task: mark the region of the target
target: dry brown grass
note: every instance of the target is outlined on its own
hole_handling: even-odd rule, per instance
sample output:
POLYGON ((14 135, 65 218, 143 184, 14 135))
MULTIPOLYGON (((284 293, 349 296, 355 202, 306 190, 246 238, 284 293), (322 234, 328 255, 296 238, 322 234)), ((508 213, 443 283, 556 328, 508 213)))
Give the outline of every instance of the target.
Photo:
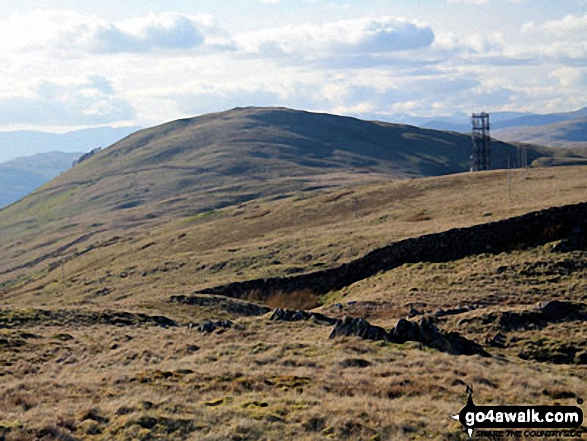
MULTIPOLYGON (((179 329, 97 327, 60 329, 73 337, 45 362, 35 364, 39 369, 31 375, 24 364, 4 368, 1 397, 0 427, 10 428, 7 439, 32 436, 49 427, 57 428, 59 432, 83 439, 289 439, 411 439, 415 438, 466 439, 462 429, 448 417, 463 406, 466 397, 464 383, 474 385, 476 403, 532 404, 573 403, 574 398, 587 394, 584 368, 527 362, 508 356, 489 359, 478 357, 456 357, 423 348, 416 344, 397 345, 346 338, 328 341, 329 328, 309 323, 267 322, 266 317, 241 321, 245 329, 210 335, 179 329)), ((50 328, 31 328, 45 344, 52 339, 50 328)), ((41 350, 40 344, 26 349, 33 353, 41 350)))
MULTIPOLYGON (((0 288, 4 291, 3 300, 23 304, 38 304, 49 299, 54 303, 82 302, 87 303, 115 302, 125 305, 142 299, 148 302, 173 294, 189 292, 209 286, 238 280, 295 274, 338 265, 393 241, 424 234, 496 220, 551 206, 586 201, 585 166, 512 171, 512 193, 508 194, 507 171, 460 175, 355 187, 352 195, 339 191, 309 193, 276 200, 259 200, 201 215, 168 219, 160 218, 131 223, 111 216, 120 215, 113 212, 104 218, 107 231, 99 232, 55 255, 19 270, 9 271, 50 253, 85 234, 84 223, 59 231, 36 229, 34 234, 12 241, 7 237, 0 239, 0 253, 8 257, 0 266, 0 288), (68 239, 58 239, 65 230, 68 239)), ((150 207, 136 208, 138 217, 144 216, 150 207)))
MULTIPOLYGON (((157 226, 146 224, 97 235, 31 268, 4 275, 6 281, 23 274, 23 278, 4 285, 3 300, 19 318, 31 317, 33 307, 95 311, 111 309, 167 315, 183 324, 204 319, 229 318, 239 325, 223 332, 208 334, 177 327, 90 325, 74 322, 58 325, 29 322, 0 331, 0 439, 129 439, 258 440, 292 439, 315 440, 468 439, 459 424, 448 417, 466 404, 465 383, 474 386, 477 404, 576 404, 577 397, 587 397, 587 367, 579 364, 555 364, 522 359, 517 356, 541 339, 549 351, 571 343, 579 346, 587 340, 584 323, 568 322, 507 333, 507 348, 486 347, 492 358, 451 356, 411 342, 401 345, 350 338, 329 339, 330 327, 308 322, 273 322, 266 316, 247 318, 214 305, 192 306, 167 302, 169 296, 239 279, 292 274, 336 265, 396 239, 499 219, 537 209, 587 200, 584 167, 516 172, 511 200, 507 193, 507 174, 496 172, 356 187, 351 193, 319 192, 279 200, 257 201, 195 217, 178 218, 157 226), (50 271, 44 266, 65 257, 65 264, 50 271), (353 198, 357 199, 358 212, 355 219, 353 198), (246 218, 264 211, 266 216, 246 218)), ((485 307, 437 320, 440 329, 455 330, 483 345, 500 330, 475 319, 493 311, 520 310, 549 299, 587 303, 587 252, 554 253, 546 246, 495 255, 481 255, 441 264, 424 263, 403 266, 325 296, 321 311, 331 316, 358 315, 388 329, 413 309, 426 313, 467 304, 485 307)), ((7 266, 19 265, 61 245, 54 231, 43 238, 2 240, 2 252, 15 257, 7 266)), ((270 300, 273 306, 299 308, 316 299, 303 292, 294 296, 280 295, 270 300)), ((70 240, 80 233, 73 228, 70 240)))
POLYGON ((318 307, 320 304, 320 299, 315 293, 310 290, 300 290, 302 291, 288 292, 278 292, 271 295, 272 296, 263 303, 272 308, 280 308, 302 310, 309 310, 318 307))

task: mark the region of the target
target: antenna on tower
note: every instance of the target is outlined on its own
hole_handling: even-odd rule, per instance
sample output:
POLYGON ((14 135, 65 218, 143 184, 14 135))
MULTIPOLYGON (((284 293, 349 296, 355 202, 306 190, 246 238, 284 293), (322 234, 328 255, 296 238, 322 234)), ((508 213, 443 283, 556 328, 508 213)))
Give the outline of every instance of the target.
POLYGON ((490 133, 489 114, 484 112, 480 113, 473 113, 471 118, 472 126, 472 136, 473 148, 471 158, 471 171, 475 171, 490 170, 490 133))

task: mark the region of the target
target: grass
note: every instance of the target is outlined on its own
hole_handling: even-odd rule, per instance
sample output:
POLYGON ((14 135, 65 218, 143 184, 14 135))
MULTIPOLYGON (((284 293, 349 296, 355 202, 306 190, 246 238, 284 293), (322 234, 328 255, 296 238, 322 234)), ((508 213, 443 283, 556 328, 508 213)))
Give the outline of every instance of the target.
MULTIPOLYGON (((171 296, 237 280, 296 274, 336 266, 396 240, 501 219, 544 208, 587 200, 584 166, 468 174, 328 188, 266 196, 200 212, 189 208, 201 195, 175 194, 124 210, 113 210, 99 204, 93 213, 64 212, 72 216, 43 225, 10 217, 23 207, 3 211, 0 221, 7 228, 0 239, 0 328, 0 439, 147 439, 242 440, 302 439, 307 440, 468 439, 459 424, 449 418, 466 404, 466 384, 474 386, 476 404, 575 404, 587 395, 587 369, 582 357, 587 337, 582 321, 570 321, 505 331, 486 317, 534 308, 537 302, 556 300, 587 304, 587 252, 552 253, 550 245, 495 255, 483 254, 445 263, 416 263, 382 273, 317 299, 305 292, 271 298, 271 307, 308 308, 321 304, 316 310, 332 317, 356 316, 389 330, 401 318, 466 307, 470 310, 434 318, 437 326, 444 331, 455 331, 483 345, 492 357, 452 356, 410 341, 400 345, 348 337, 328 339, 332 328, 312 320, 295 322, 269 321, 270 314, 248 317, 246 302, 203 295, 197 305, 169 302, 171 296), (210 333, 188 330, 187 324, 206 320, 231 319, 233 326, 210 333), (160 315, 176 320, 180 326, 160 326, 162 322, 148 317, 160 315), (490 345, 498 333, 504 334, 504 347, 490 345)), ((25 201, 42 216, 61 211, 50 203, 35 206, 32 199, 25 201)), ((131 138, 123 147, 147 156, 131 138)), ((92 185, 80 184, 78 197, 92 185)))
MULTIPOLYGON (((6 292, 3 301, 34 305, 49 301, 54 304, 118 302, 122 306, 144 302, 155 307, 169 295, 184 294, 210 286, 237 280, 298 274, 341 264, 394 241, 423 234, 496 220, 551 206, 584 201, 586 193, 582 167, 563 167, 511 172, 512 192, 508 192, 508 172, 502 171, 358 186, 351 190, 320 190, 308 193, 301 199, 294 195, 279 199, 256 200, 195 216, 178 217, 162 224, 160 219, 138 221, 133 227, 109 228, 108 224, 119 222, 107 216, 101 219, 106 224, 95 228, 94 235, 88 235, 82 224, 70 219, 70 227, 52 231, 56 224, 48 225, 46 234, 34 234, 18 239, 3 238, 0 249, 9 258, 2 263, 0 281, 6 292), (471 206, 471 200, 480 202, 471 206), (60 290, 61 297, 54 296, 60 290)), ((139 213, 150 207, 138 207, 139 213)))
POLYGON ((38 352, 50 342, 54 345, 44 360, 19 360, 4 377, 0 413, 3 424, 12 421, 8 439, 40 431, 52 427, 71 436, 94 439, 142 439, 174 437, 189 439, 296 439, 391 439, 440 438, 467 439, 460 427, 449 419, 449 415, 461 409, 466 399, 464 383, 475 385, 475 400, 479 403, 573 404, 575 397, 585 396, 585 371, 575 366, 555 366, 508 357, 456 357, 420 348, 415 344, 396 345, 345 338, 330 342, 327 337, 329 329, 310 324, 269 323, 261 318, 242 322, 245 329, 229 331, 223 334, 202 335, 184 329, 94 327, 86 329, 73 327, 63 329, 74 338, 64 342, 42 329, 36 329, 38 337, 27 340, 27 354, 38 352), (366 367, 347 366, 350 359, 368 362, 366 367), (34 365, 43 367, 31 372, 34 365))

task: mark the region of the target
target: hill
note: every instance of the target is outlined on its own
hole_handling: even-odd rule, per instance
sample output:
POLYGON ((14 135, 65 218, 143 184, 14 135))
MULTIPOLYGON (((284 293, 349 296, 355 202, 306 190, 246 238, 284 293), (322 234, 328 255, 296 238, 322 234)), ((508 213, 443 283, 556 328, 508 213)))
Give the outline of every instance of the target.
POLYGON ((22 198, 34 190, 60 174, 70 168, 72 164, 82 153, 50 152, 52 153, 42 153, 27 157, 23 157, 11 160, 0 164, 0 208, 10 204, 22 198))
MULTIPOLYGON (((587 262, 584 239, 587 166, 518 169, 409 178, 453 167, 421 151, 459 158, 468 136, 277 109, 239 109, 229 112, 166 124, 131 136, 84 161, 23 200, 0 211, 0 439, 178 439, 211 441, 229 439, 469 439, 459 423, 449 418, 466 404, 466 384, 474 387, 476 404, 575 404, 587 394, 586 298, 587 262), (312 286, 292 290, 287 286, 300 280, 312 286), (247 289, 254 281, 261 289, 247 289)), ((534 149, 537 161, 550 156, 534 149)))
MULTIPOLYGON (((75 167, 32 195, 26 201, 0 216, 0 224, 6 227, 8 218, 22 222, 58 220, 91 213, 115 213, 117 218, 124 218, 140 210, 129 210, 148 204, 156 204, 144 209, 152 216, 163 216, 170 212, 193 214, 260 197, 318 188, 386 180, 445 175, 469 170, 471 143, 467 136, 406 126, 364 121, 352 118, 282 109, 247 108, 171 122, 130 135, 75 167)), ((492 146, 492 168, 505 168, 510 157, 512 164, 517 156, 517 146, 496 142, 492 146)), ((528 148, 529 161, 552 156, 551 151, 528 148)))
POLYGON ((53 133, 30 130, 0 132, 0 163, 19 157, 54 151, 59 151, 69 153, 86 152, 99 147, 105 147, 138 130, 140 127, 123 127, 119 128, 107 127, 88 128, 64 133, 53 133))
MULTIPOLYGON (((544 114, 540 114, 524 112, 490 112, 491 129, 498 139, 502 139, 499 135, 502 130, 524 128, 528 129, 533 128, 539 130, 542 126, 566 122, 578 119, 584 119, 587 115, 587 107, 573 111, 544 114)), ((396 120, 422 127, 438 130, 448 130, 463 133, 470 133, 471 129, 470 118, 470 114, 460 113, 456 113, 450 116, 430 118, 416 117, 405 115, 396 115, 396 120)), ((515 138, 514 141, 521 141, 515 138)))
POLYGON ((580 149, 575 151, 577 154, 587 148, 587 116, 583 116, 568 120, 535 126, 521 125, 515 126, 505 129, 494 131, 495 136, 501 139, 511 141, 517 141, 553 147, 580 149))
POLYGON ((229 282, 310 273, 346 263, 379 247, 411 237, 498 220, 547 207, 587 201, 584 166, 473 173, 310 191, 274 199, 266 198, 174 220, 155 227, 139 223, 122 230, 83 231, 71 224, 55 235, 23 237, 2 249, 3 262, 19 263, 20 256, 39 256, 18 271, 3 274, 1 319, 0 432, 8 440, 44 437, 48 439, 87 438, 103 439, 164 438, 203 440, 277 438, 322 440, 337 439, 468 439, 464 430, 448 416, 459 411, 466 402, 465 383, 474 387, 476 403, 508 403, 573 404, 586 393, 585 340, 587 253, 579 248, 552 252, 560 243, 523 245, 495 254, 489 250, 444 261, 408 263, 380 272, 320 298, 321 306, 310 313, 266 313, 275 307, 301 308, 307 296, 304 292, 273 296, 264 306, 253 297, 238 299, 193 292, 229 282), (481 355, 456 356, 443 344, 458 333, 460 344, 482 349, 481 355), (400 322, 418 334, 402 343, 397 336, 400 322), (356 317, 361 328, 343 328, 342 316, 356 317), (352 335, 380 335, 376 341, 352 335))
MULTIPOLYGON (((0 242, 0 249, 12 249, 9 260, 3 261, 0 274, 7 274, 47 259, 69 243, 106 232, 112 236, 141 225, 153 227, 259 198, 280 197, 302 191, 352 186, 364 183, 450 174, 468 170, 471 145, 469 137, 460 134, 421 129, 415 127, 364 121, 352 118, 275 108, 245 108, 172 122, 137 132, 102 150, 55 179, 20 202, 0 211, 0 227, 4 233, 0 242), (24 239, 30 253, 21 250, 15 254, 15 245, 24 239)), ((506 166, 508 157, 516 158, 517 146, 496 142, 492 146, 493 167, 506 166)), ((553 157, 549 150, 528 148, 529 161, 553 157)))

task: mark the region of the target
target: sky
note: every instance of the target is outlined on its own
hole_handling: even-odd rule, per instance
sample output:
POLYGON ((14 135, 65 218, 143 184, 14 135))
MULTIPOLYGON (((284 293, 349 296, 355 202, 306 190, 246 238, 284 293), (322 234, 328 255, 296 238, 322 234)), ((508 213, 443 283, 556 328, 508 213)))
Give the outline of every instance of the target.
POLYGON ((390 121, 406 116, 437 117, 480 110, 547 113, 571 111, 587 105, 587 0, 111 0, 83 2, 77 0, 1 0, 0 15, 0 131, 29 129, 59 132, 98 126, 151 126, 171 120, 245 106, 279 106, 390 121))

